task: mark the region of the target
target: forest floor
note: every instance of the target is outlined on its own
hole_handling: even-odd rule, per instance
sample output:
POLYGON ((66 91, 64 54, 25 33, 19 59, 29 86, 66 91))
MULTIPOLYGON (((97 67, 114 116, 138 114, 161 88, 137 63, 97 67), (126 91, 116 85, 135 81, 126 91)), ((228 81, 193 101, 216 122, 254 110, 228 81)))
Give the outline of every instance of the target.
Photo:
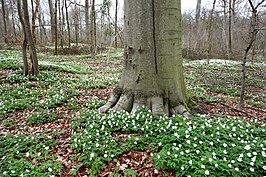
POLYGON ((266 63, 248 64, 247 71, 248 75, 246 86, 246 103, 243 110, 238 110, 239 94, 241 83, 241 63, 234 61, 212 60, 208 66, 206 60, 194 61, 186 61, 184 66, 189 97, 198 105, 190 109, 196 118, 191 120, 178 116, 172 118, 164 117, 158 120, 149 111, 141 110, 133 115, 123 112, 114 112, 104 115, 97 112, 97 108, 104 104, 121 76, 123 50, 103 52, 92 59, 89 55, 54 56, 46 53, 39 53, 39 59, 41 72, 39 76, 22 76, 21 52, 13 50, 8 51, 2 50, 0 54, 0 77, 7 74, 9 76, 0 80, 0 176, 163 176, 183 176, 220 175, 225 173, 228 175, 261 176, 266 174, 265 157, 266 144, 265 140, 266 106, 266 63), (244 152, 235 157, 239 151, 244 152), (229 162, 224 167, 224 161, 229 162), (222 135, 218 134, 219 130, 222 135))

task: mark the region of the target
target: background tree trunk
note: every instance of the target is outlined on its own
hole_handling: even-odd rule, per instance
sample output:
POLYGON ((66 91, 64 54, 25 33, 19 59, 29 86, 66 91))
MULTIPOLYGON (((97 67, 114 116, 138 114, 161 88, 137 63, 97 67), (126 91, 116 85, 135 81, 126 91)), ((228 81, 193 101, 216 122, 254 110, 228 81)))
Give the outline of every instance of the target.
POLYGON ((200 49, 200 38, 199 36, 201 28, 200 20, 201 10, 201 0, 197 0, 196 13, 196 26, 195 30, 196 36, 195 49, 198 50, 200 49))
POLYGON ((44 26, 42 20, 42 13, 40 8, 40 13, 38 15, 39 31, 40 44, 41 43, 45 42, 44 41, 43 39, 44 33, 44 26))
POLYGON ((75 39, 76 47, 78 47, 79 39, 79 12, 78 14, 79 9, 78 9, 76 0, 73 2, 75 3, 74 12, 74 19, 75 33, 75 39))
POLYGON ((39 67, 38 63, 36 50, 31 31, 29 17, 28 8, 28 4, 27 0, 23 0, 23 5, 24 19, 25 25, 26 37, 28 41, 31 50, 31 54, 32 70, 32 74, 34 75, 38 75, 39 73, 39 67))
POLYGON ((233 12, 233 8, 232 3, 233 5, 233 0, 229 0, 229 15, 228 19, 229 17, 228 22, 228 40, 229 54, 230 58, 232 55, 232 22, 233 12))
POLYGON ((69 20, 68 9, 67 0, 65 0, 65 7, 66 15, 67 29, 67 39, 68 43, 67 41, 68 45, 68 48, 71 48, 71 41, 70 26, 69 20))
POLYGON ((17 41, 17 34, 16 30, 15 17, 14 11, 15 7, 14 6, 13 1, 10 2, 11 8, 11 12, 12 18, 11 16, 12 20, 12 24, 14 36, 15 41, 17 41))
POLYGON ((214 0, 213 3, 212 8, 210 13, 210 17, 208 18, 210 18, 209 22, 208 37, 208 57, 207 62, 209 65, 209 61, 212 57, 212 32, 213 18, 213 14, 215 10, 216 0, 214 0))
POLYGON ((245 101, 245 96, 246 78, 246 65, 248 54, 254 43, 256 39, 256 37, 259 31, 258 18, 258 12, 257 10, 262 3, 266 1, 265 0, 261 0, 256 6, 252 0, 248 0, 250 6, 252 11, 251 23, 250 28, 249 37, 249 41, 247 46, 245 50, 244 51, 244 55, 242 63, 242 77, 241 86, 240 97, 239 108, 241 111, 244 107, 245 101))
POLYGON ((27 76, 28 74, 29 76, 29 66, 27 56, 27 51, 26 53, 27 47, 27 37, 25 24, 24 19, 22 15, 22 13, 21 0, 17 0, 17 7, 19 19, 21 23, 24 36, 24 38, 22 46, 22 52, 23 68, 23 75, 27 76))
POLYGON ((89 26, 90 28, 89 23, 89 0, 85 0, 85 18, 86 32, 86 41, 89 46, 90 42, 90 37, 89 39, 90 34, 89 36, 90 33, 89 26))
POLYGON ((52 43, 54 43, 55 39, 55 30, 56 32, 55 28, 55 24, 54 9, 53 0, 48 0, 49 6, 50 18, 51 32, 52 39, 52 43))
POLYGON ((199 23, 201 11, 201 0, 197 0, 196 13, 196 25, 200 24, 199 23))
POLYGON ((59 0, 58 3, 59 18, 58 20, 60 25, 59 26, 59 32, 60 46, 62 50, 63 48, 63 33, 64 25, 63 8, 64 10, 63 6, 64 8, 63 4, 64 0, 62 3, 62 7, 61 4, 61 0, 59 0))
POLYGON ((118 44, 118 0, 115 0, 115 47, 117 50, 118 44))
POLYGON ((181 4, 180 0, 159 0, 155 2, 154 0, 134 0, 136 1, 125 0, 124 6, 125 14, 125 40, 126 44, 125 49, 125 59, 123 75, 117 87, 106 104, 98 110, 105 112, 111 108, 118 111, 123 110, 134 112, 137 109, 144 106, 152 110, 152 112, 158 115, 167 115, 179 113, 188 116, 189 114, 185 106, 188 102, 183 73, 181 50, 181 4))
POLYGON ((5 40, 5 44, 6 43, 8 42, 7 35, 7 30, 6 17, 5 2, 5 0, 1 0, 2 8, 3 21, 4 27, 4 31, 3 36, 5 40))
POLYGON ((91 52, 92 56, 95 56, 96 52, 96 17, 95 4, 95 0, 92 0, 91 3, 91 52))
POLYGON ((32 7, 32 35, 34 43, 36 44, 36 21, 38 14, 39 10, 40 0, 36 0, 35 3, 35 7, 34 9, 34 4, 33 0, 31 1, 32 7))
POLYGON ((54 31, 55 29, 54 34, 54 41, 55 53, 53 54, 58 55, 58 25, 57 18, 58 4, 58 0, 55 0, 55 3, 54 8, 55 6, 54 13, 54 31))

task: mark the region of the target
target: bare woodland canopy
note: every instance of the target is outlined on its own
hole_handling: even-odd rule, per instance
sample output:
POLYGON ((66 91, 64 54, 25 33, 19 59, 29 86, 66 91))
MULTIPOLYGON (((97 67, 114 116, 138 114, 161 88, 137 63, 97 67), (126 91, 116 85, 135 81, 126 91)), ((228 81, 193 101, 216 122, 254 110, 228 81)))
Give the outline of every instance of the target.
MULTIPOLYGON (((37 4, 37 13, 35 18, 36 38, 37 44, 47 45, 54 42, 55 20, 55 12, 56 10, 57 23, 56 27, 58 32, 58 47, 68 47, 88 44, 89 50, 94 50, 98 48, 103 48, 111 46, 116 46, 123 47, 123 9, 121 1, 111 0, 87 0, 83 2, 76 0, 58 0, 54 0, 40 1, 32 0, 29 4, 29 13, 31 22, 37 4)), ((230 58, 239 59, 243 56, 243 51, 248 41, 249 28, 251 21, 251 8, 246 0, 211 0, 207 6, 205 3, 198 4, 198 11, 192 10, 184 11, 182 19, 183 33, 183 56, 190 58, 206 58, 209 52, 210 57, 221 58, 227 58, 230 50, 230 58)), ((17 11, 17 4, 16 0, 1 0, 0 22, 0 41, 9 43, 21 43, 23 34, 17 11)), ((252 53, 265 56, 265 42, 266 30, 261 30, 258 34, 255 44, 252 49, 252 53)), ((264 29, 266 25, 266 17, 265 2, 263 2, 258 9, 259 26, 264 29)), ((252 1, 256 5, 260 0, 252 1)))

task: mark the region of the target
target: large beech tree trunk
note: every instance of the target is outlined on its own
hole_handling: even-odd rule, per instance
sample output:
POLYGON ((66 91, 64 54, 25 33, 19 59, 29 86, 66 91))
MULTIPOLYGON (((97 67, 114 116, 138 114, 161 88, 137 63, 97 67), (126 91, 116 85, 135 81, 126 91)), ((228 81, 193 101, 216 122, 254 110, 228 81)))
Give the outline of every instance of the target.
POLYGON ((124 4, 125 16, 125 52, 124 71, 121 79, 118 85, 113 92, 106 104, 99 109, 100 112, 106 112, 110 109, 118 111, 123 110, 134 112, 137 108, 144 107, 151 109, 153 113, 160 115, 183 114, 185 117, 190 115, 187 109, 188 98, 186 94, 186 90, 183 73, 181 50, 181 4, 180 0, 133 0, 135 1, 125 0, 124 4))

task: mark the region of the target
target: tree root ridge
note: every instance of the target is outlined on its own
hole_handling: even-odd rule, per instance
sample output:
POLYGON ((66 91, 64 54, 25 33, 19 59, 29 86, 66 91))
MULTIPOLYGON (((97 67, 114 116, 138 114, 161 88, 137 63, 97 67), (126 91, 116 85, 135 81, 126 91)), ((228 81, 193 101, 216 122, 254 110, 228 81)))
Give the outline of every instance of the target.
POLYGON ((140 92, 135 92, 127 90, 123 90, 123 91, 117 89, 117 90, 112 93, 106 104, 99 108, 99 112, 103 113, 107 113, 109 110, 120 111, 125 110, 125 111, 133 113, 137 111, 138 109, 143 108, 151 110, 155 115, 160 116, 166 115, 169 116, 175 115, 179 114, 189 118, 192 116, 183 103, 178 105, 179 106, 171 107, 169 103, 169 98, 164 98, 161 93, 151 92, 145 94, 140 92))

